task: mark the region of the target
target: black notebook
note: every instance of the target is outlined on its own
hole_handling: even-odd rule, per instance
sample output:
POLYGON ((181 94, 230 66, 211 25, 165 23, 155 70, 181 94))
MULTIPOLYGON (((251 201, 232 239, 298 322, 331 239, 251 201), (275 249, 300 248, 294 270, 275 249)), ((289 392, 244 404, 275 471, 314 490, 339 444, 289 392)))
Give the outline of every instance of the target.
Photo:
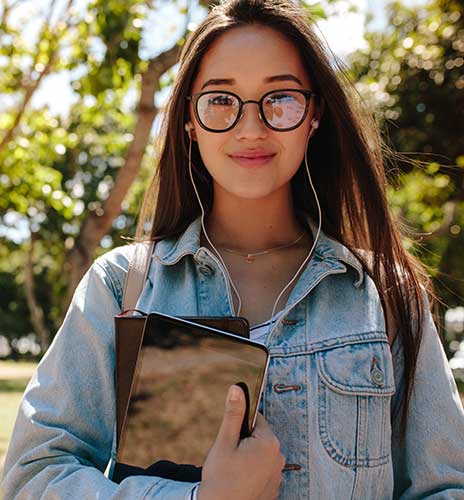
POLYGON ((235 384, 242 386, 246 396, 247 410, 242 427, 241 438, 246 437, 252 432, 269 362, 269 353, 265 346, 234 334, 198 324, 194 322, 158 313, 152 313, 146 317, 143 334, 140 340, 135 372, 132 381, 129 401, 123 422, 121 439, 118 444, 117 461, 132 466, 146 468, 158 461, 169 461, 201 467, 216 437, 223 417, 226 393, 230 385, 235 384))

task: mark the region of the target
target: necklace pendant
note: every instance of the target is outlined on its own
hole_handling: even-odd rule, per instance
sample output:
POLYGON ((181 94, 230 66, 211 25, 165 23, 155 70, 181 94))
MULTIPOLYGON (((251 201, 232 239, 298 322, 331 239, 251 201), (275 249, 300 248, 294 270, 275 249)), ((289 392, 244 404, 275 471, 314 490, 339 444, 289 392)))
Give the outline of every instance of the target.
POLYGON ((254 258, 252 255, 248 254, 246 258, 245 257, 245 261, 248 263, 250 263, 254 262, 255 259, 254 258))

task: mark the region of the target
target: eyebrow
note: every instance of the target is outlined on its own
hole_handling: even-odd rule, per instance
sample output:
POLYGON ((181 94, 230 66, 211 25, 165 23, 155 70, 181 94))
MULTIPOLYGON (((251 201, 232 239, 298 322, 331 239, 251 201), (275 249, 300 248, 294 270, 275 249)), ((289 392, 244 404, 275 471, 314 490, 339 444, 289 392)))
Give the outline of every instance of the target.
MULTIPOLYGON (((299 78, 291 74, 283 74, 279 75, 276 75, 264 78, 264 83, 271 83, 277 81, 293 81, 301 85, 303 85, 299 78)), ((237 81, 234 79, 229 79, 223 78, 221 79, 209 79, 202 85, 201 90, 203 90, 206 86, 211 85, 233 85, 237 81)))

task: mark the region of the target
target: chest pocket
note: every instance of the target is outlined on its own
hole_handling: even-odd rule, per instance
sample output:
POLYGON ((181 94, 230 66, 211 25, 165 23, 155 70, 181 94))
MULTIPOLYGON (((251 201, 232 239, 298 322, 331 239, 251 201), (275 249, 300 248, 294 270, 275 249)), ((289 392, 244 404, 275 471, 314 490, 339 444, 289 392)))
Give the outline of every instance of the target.
POLYGON ((352 344, 321 351, 316 354, 318 374, 318 411, 320 439, 327 453, 337 462, 346 467, 375 467, 388 462, 391 452, 390 400, 395 391, 392 360, 388 342, 378 340, 352 344))

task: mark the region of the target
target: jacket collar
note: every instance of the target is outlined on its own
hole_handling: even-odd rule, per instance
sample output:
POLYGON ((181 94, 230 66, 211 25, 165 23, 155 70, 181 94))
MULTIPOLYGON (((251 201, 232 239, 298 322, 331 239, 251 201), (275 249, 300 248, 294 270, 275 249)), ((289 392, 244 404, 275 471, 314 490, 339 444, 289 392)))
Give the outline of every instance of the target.
MULTIPOLYGON (((153 257, 164 265, 171 265, 175 264, 182 258, 187 255, 193 255, 196 257, 200 250, 201 216, 197 216, 180 236, 161 240, 156 243, 153 257)), ((321 230, 315 251, 323 260, 337 260, 349 265, 357 272, 357 279, 354 286, 358 286, 363 282, 364 274, 362 265, 352 252, 339 242, 328 236, 321 230)), ((317 231, 317 228, 309 216, 305 217, 314 237, 317 231)))

